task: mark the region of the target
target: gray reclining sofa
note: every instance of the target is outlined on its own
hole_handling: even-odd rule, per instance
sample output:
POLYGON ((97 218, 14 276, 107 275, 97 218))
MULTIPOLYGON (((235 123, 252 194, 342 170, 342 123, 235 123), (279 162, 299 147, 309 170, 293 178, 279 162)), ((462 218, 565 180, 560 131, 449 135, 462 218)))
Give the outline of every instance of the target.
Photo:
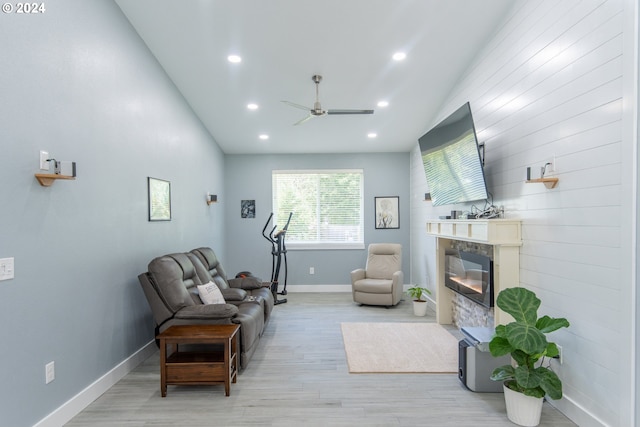
POLYGON ((156 335, 173 325, 204 324, 239 324, 240 367, 244 370, 255 352, 274 305, 274 299, 268 287, 257 278, 252 276, 228 280, 214 252, 209 248, 200 248, 187 253, 168 254, 154 259, 149 263, 147 272, 138 275, 139 280, 152 311, 156 326, 156 335), (199 296, 197 286, 207 283, 212 280, 221 291, 227 304, 204 304, 199 296))

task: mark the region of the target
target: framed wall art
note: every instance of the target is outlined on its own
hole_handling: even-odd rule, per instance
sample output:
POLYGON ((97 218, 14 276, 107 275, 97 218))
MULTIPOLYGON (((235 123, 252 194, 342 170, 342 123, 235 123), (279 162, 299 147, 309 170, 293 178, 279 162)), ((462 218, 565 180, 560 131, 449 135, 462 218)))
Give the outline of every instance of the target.
POLYGON ((169 181, 148 177, 148 201, 149 221, 171 221, 171 198, 170 183, 169 181))
POLYGON ((255 218, 255 200, 241 200, 241 218, 255 218))
POLYGON ((399 229, 399 196, 391 196, 389 197, 375 197, 375 229, 399 229))

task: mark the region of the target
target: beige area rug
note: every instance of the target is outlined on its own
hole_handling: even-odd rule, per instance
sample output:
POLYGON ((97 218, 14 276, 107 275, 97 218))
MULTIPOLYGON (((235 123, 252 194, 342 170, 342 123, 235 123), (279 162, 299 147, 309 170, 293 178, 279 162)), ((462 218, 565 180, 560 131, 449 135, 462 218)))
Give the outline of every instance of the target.
POLYGON ((458 340, 440 325, 433 323, 341 323, 344 344, 350 373, 458 373, 458 340))

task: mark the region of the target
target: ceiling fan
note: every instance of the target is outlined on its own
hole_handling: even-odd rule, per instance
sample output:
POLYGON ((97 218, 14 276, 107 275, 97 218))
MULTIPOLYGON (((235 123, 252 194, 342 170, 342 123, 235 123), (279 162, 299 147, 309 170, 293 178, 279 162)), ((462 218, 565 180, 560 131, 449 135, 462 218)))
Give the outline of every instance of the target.
POLYGON ((293 125, 299 125, 315 117, 327 115, 338 115, 361 114, 373 114, 374 110, 335 109, 323 110, 319 100, 319 84, 322 79, 322 75, 313 75, 312 79, 316 85, 316 100, 312 109, 298 104, 287 101, 281 101, 290 106, 308 111, 310 114, 293 125))

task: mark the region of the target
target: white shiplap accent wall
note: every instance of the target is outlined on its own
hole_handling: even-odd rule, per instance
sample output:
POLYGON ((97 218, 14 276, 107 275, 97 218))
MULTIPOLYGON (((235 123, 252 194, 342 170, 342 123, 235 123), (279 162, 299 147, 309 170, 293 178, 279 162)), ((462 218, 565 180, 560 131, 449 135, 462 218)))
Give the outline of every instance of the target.
MULTIPOLYGON (((521 249, 520 285, 535 291, 542 301, 541 313, 569 319, 571 328, 554 333, 553 339, 563 346, 564 365, 553 364, 563 380, 565 399, 552 403, 581 426, 622 426, 632 424, 633 389, 631 349, 632 299, 632 270, 635 264, 630 255, 632 239, 626 237, 633 228, 631 201, 636 199, 631 182, 635 141, 624 128, 630 124, 623 118, 629 85, 625 83, 631 73, 625 57, 625 37, 633 37, 634 20, 624 10, 636 1, 616 0, 602 1, 548 0, 516 2, 510 14, 452 91, 436 121, 427 126, 426 131, 465 102, 470 101, 480 142, 486 142, 485 172, 495 205, 504 205, 507 218, 521 218, 524 244, 521 249), (541 184, 525 184, 526 168, 531 166, 533 178, 539 176, 540 167, 547 161, 554 161, 559 184, 556 189, 547 189, 541 184)), ((411 157, 412 206, 412 281, 434 284, 435 240, 425 235, 425 219, 437 217, 453 209, 468 210, 470 206, 450 206, 435 208, 422 200, 428 190, 417 145, 411 157)))

